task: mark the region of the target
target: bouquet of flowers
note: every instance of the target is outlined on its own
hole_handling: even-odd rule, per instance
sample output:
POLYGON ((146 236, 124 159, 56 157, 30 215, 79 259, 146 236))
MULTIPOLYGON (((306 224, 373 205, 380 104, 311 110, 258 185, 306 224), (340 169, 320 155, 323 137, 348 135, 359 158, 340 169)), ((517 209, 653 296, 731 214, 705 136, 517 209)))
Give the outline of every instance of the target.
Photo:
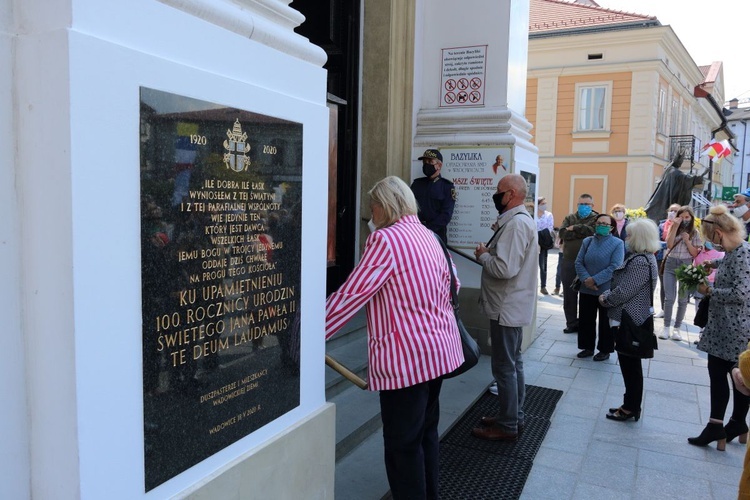
POLYGON ((699 284, 708 284, 707 277, 710 273, 703 265, 683 264, 675 270, 675 275, 679 282, 679 294, 681 299, 696 291, 699 284))
POLYGON ((627 208, 626 211, 626 217, 631 220, 639 218, 645 218, 648 216, 643 208, 644 207, 640 207, 636 209, 627 208))

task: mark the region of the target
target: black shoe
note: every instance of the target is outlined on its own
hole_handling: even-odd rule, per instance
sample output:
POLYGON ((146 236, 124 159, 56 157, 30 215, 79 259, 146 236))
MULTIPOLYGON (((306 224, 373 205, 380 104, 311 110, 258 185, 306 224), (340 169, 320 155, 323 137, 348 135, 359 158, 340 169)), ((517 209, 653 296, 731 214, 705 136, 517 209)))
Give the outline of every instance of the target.
POLYGON ((585 358, 594 355, 594 352, 591 350, 583 349, 585 350, 581 350, 577 355, 578 358, 585 358))
POLYGON ((625 412, 622 408, 618 408, 613 412, 608 413, 606 416, 607 419, 618 421, 626 421, 632 418, 636 422, 640 419, 640 412, 633 411, 629 413, 625 412))
POLYGON ((595 355, 594 354, 593 360, 596 361, 602 361, 606 360, 610 358, 610 353, 605 353, 600 351, 600 352, 595 355))
POLYGON ((709 422, 699 436, 690 438, 687 439, 690 444, 698 446, 706 446, 712 442, 717 440, 717 450, 721 451, 725 451, 725 448, 727 439, 727 435, 722 424, 720 423, 709 422))
POLYGON ((540 292, 544 295, 549 295, 549 294, 546 288, 545 287, 541 287, 540 292))
POLYGON ((563 331, 563 333, 567 334, 578 333, 578 328, 576 327, 566 327, 563 331))
POLYGON ((739 443, 743 444, 747 443, 748 431, 748 427, 745 422, 740 422, 730 418, 729 422, 724 428, 726 436, 727 442, 731 442, 735 437, 739 437, 739 443))

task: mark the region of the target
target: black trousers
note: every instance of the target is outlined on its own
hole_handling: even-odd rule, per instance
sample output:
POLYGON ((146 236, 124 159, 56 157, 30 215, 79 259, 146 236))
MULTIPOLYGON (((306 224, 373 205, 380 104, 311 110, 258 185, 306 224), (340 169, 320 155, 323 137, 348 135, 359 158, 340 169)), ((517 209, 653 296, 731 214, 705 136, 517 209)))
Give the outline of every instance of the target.
POLYGON ((576 276, 575 260, 562 259, 561 270, 561 276, 563 296, 563 307, 566 320, 566 326, 569 328, 578 328, 578 300, 579 292, 570 288, 570 286, 576 276))
POLYGON ((580 292, 579 307, 578 348, 583 349, 594 350, 595 344, 599 351, 606 353, 610 353, 614 352, 614 335, 610 327, 606 309, 598 302, 598 296, 582 293, 580 292), (597 340, 597 312, 598 314, 598 343, 597 340))
POLYGON ((707 361, 710 383, 710 418, 724 421, 725 414, 729 399, 730 390, 729 385, 731 383, 734 401, 731 418, 736 421, 741 422, 745 422, 750 402, 750 397, 744 395, 735 388, 734 383, 727 380, 727 376, 731 371, 735 364, 734 362, 725 360, 709 354, 707 361))
POLYGON ((546 288, 547 272, 547 267, 548 249, 541 249, 540 247, 539 258, 540 284, 541 288, 546 288))
MULTIPOLYGON (((641 359, 636 357, 624 355, 618 353, 618 360, 623 378, 625 389, 622 408, 629 412, 640 412, 643 393, 643 375, 641 359)), ((613 331, 619 327, 615 327, 613 331)))
POLYGON ((563 254, 562 252, 558 252, 558 261, 556 270, 555 283, 555 288, 560 288, 561 282, 561 267, 563 258, 563 254))
POLYGON ((392 495, 394 500, 439 499, 439 444, 438 431, 439 409, 439 395, 443 380, 439 378, 402 389, 380 391, 381 415, 383 426, 386 471, 392 495))

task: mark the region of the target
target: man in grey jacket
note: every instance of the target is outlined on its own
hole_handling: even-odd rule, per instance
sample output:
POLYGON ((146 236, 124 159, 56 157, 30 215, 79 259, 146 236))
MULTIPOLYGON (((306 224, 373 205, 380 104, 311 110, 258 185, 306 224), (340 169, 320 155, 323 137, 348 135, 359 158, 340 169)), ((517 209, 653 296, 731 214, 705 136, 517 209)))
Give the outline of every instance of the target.
POLYGON ((492 347, 492 372, 498 385, 499 410, 497 415, 482 417, 479 426, 472 430, 473 435, 481 439, 515 441, 524 426, 523 404, 525 395, 525 387, 521 349, 523 334, 523 327, 531 323, 533 315, 533 304, 536 300, 536 287, 538 271, 537 259, 538 247, 536 224, 524 206, 528 186, 521 175, 509 174, 500 179, 493 200, 499 213, 497 230, 487 245, 481 244, 475 249, 475 256, 482 266, 480 301, 481 308, 490 320, 490 332, 492 347))

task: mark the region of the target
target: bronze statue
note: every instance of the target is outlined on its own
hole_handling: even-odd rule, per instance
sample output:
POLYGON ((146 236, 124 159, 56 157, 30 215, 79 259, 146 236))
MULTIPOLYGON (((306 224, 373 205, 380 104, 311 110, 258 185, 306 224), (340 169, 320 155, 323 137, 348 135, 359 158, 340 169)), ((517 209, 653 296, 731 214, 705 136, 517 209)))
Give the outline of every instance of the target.
POLYGON ((691 201, 693 188, 703 184, 704 178, 708 168, 706 168, 699 174, 684 173, 679 168, 683 161, 683 154, 679 151, 674 157, 671 163, 665 166, 664 173, 662 177, 644 208, 648 217, 657 223, 665 217, 668 207, 672 204, 689 205, 691 201))

